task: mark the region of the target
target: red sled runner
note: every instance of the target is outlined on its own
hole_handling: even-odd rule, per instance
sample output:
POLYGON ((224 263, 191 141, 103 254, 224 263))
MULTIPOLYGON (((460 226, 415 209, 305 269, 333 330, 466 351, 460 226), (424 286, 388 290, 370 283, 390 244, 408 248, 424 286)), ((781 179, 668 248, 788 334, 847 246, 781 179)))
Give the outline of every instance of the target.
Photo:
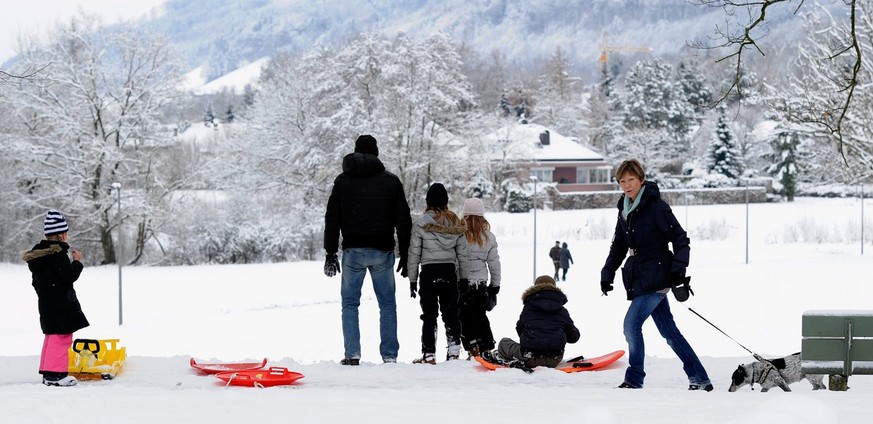
POLYGON ((199 371, 206 374, 214 374, 224 372, 228 372, 254 370, 258 370, 264 368, 268 361, 265 357, 261 363, 251 362, 225 363, 216 363, 200 364, 196 362, 194 358, 190 358, 190 366, 199 371))
MULTIPOLYGON (((587 358, 578 357, 569 359, 558 365, 555 369, 568 373, 597 370, 605 367, 615 362, 623 356, 625 352, 624 350, 618 350, 607 354, 595 357, 587 358)), ((515 366, 504 363, 491 362, 480 356, 474 358, 482 365, 490 370, 495 370, 499 368, 518 368, 531 373, 532 369, 522 366, 515 366)))

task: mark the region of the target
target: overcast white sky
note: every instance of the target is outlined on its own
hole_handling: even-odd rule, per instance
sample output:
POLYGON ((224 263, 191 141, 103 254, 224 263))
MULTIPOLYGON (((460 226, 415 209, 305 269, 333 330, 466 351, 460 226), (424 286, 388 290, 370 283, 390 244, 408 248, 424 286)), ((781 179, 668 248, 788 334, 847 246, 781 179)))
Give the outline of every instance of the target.
POLYGON ((64 22, 77 13, 79 6, 87 13, 100 15, 104 24, 109 24, 122 20, 143 16, 167 0, 1 0, 0 7, 0 65, 13 56, 20 36, 43 38, 48 29, 58 22, 64 22))

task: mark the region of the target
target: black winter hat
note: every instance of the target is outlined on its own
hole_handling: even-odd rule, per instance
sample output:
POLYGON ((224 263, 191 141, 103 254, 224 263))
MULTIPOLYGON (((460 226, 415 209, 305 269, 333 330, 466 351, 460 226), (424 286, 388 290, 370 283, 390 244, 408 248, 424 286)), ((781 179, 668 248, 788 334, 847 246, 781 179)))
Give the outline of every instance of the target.
POLYGON ((433 183, 429 188, 426 195, 426 203, 428 207, 433 207, 440 208, 448 206, 448 194, 443 184, 439 183, 433 183))
POLYGON ((361 135, 356 139, 354 152, 371 154, 377 157, 379 153, 376 140, 373 136, 369 135, 361 135))

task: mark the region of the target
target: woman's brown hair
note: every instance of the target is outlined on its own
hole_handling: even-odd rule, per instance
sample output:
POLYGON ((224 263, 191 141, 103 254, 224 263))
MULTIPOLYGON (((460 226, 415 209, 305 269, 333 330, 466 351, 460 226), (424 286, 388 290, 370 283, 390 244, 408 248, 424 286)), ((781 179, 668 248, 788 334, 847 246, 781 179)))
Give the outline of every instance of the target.
POLYGON ((641 181, 645 181, 645 173, 644 169, 642 165, 638 160, 634 159, 629 159, 621 163, 617 168, 615 174, 616 181, 620 181, 621 177, 628 173, 636 177, 641 181))
POLYGON ((490 230, 490 224, 483 216, 473 215, 463 217, 466 222, 465 236, 469 244, 470 243, 474 243, 480 246, 483 246, 487 240, 488 234, 490 230))

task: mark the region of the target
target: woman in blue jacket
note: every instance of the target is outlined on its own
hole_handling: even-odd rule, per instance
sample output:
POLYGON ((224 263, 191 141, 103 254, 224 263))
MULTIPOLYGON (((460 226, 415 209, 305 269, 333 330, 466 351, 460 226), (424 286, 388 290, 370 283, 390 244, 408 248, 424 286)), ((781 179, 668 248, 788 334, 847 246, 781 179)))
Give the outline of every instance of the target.
POLYGON ((674 215, 669 205, 661 199, 657 183, 645 181, 643 166, 636 160, 626 160, 617 169, 615 175, 624 194, 618 201, 619 212, 615 232, 608 256, 601 272, 601 291, 605 295, 613 289, 613 281, 617 270, 623 263, 622 278, 628 299, 631 303, 624 319, 623 330, 628 343, 629 363, 621 388, 642 388, 645 376, 644 365, 645 354, 642 325, 651 316, 660 333, 683 363, 683 368, 689 380, 689 390, 702 390, 711 391, 713 387, 707 373, 696 354, 677 327, 670 310, 667 294, 672 287, 687 284, 685 272, 689 262, 689 239, 674 215), (672 244, 672 252, 667 245, 672 244))

